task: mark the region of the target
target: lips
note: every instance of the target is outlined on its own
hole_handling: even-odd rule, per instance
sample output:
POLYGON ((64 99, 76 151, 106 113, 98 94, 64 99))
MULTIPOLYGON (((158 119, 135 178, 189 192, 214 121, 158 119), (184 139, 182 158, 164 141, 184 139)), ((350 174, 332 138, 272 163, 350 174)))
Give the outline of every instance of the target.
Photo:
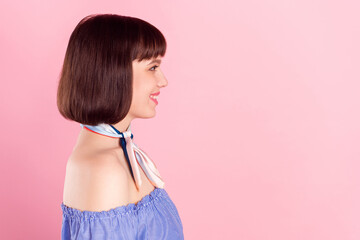
POLYGON ((157 96, 161 93, 159 92, 155 93, 149 95, 153 96, 157 96))
POLYGON ((158 93, 151 94, 149 98, 153 101, 154 101, 157 106, 158 102, 156 98, 157 98, 157 97, 160 93, 161 92, 156 92, 158 93))

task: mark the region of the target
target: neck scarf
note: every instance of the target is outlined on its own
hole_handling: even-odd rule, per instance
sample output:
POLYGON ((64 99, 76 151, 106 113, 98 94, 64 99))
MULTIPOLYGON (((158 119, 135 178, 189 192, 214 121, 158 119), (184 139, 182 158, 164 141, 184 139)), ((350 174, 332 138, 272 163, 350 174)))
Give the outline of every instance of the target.
POLYGON ((106 136, 116 138, 120 138, 120 143, 130 169, 131 175, 133 179, 138 190, 139 190, 142 183, 140 175, 140 171, 138 166, 140 165, 146 176, 153 185, 159 188, 164 188, 164 183, 156 167, 156 166, 143 150, 142 150, 132 141, 133 135, 131 132, 131 123, 125 132, 118 131, 115 127, 110 124, 100 124, 95 126, 89 125, 80 124, 82 128, 85 128, 93 132, 106 136))

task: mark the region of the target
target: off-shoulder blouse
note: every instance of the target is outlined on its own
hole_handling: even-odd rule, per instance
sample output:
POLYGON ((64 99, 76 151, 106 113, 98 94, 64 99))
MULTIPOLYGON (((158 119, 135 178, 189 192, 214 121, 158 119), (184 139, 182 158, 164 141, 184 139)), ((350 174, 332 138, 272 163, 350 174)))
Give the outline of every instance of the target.
POLYGON ((95 212, 97 211, 82 211, 66 206, 62 201, 61 206, 63 214, 61 236, 61 240, 118 240, 122 239, 135 240, 148 240, 152 239, 161 240, 175 240, 184 239, 183 232, 183 226, 176 207, 168 194, 164 188, 159 188, 155 187, 153 191, 144 197, 137 203, 131 203, 127 205, 114 208, 107 211, 95 212))

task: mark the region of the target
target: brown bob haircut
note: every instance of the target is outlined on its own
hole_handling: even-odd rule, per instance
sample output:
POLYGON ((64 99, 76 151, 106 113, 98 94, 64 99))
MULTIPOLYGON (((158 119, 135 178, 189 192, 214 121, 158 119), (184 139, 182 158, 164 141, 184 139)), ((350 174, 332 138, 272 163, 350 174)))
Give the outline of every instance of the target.
POLYGON ((115 124, 125 118, 130 108, 133 92, 133 76, 132 61, 136 60, 140 61, 166 55, 166 41, 163 35, 156 27, 145 21, 138 18, 113 14, 92 14, 82 19, 75 28, 70 37, 61 71, 57 94, 57 104, 59 111, 64 118, 88 125, 96 125, 101 123, 110 124, 115 124))

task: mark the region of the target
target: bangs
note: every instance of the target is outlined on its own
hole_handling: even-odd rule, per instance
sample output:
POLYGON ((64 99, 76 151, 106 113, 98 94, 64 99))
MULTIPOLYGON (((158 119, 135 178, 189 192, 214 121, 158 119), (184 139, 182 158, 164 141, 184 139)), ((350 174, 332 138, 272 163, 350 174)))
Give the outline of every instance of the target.
POLYGON ((167 45, 166 40, 162 33, 155 27, 148 23, 140 26, 138 30, 138 38, 135 42, 135 46, 133 46, 132 60, 138 59, 139 62, 145 59, 150 59, 155 58, 159 56, 163 57, 165 54, 167 45))

